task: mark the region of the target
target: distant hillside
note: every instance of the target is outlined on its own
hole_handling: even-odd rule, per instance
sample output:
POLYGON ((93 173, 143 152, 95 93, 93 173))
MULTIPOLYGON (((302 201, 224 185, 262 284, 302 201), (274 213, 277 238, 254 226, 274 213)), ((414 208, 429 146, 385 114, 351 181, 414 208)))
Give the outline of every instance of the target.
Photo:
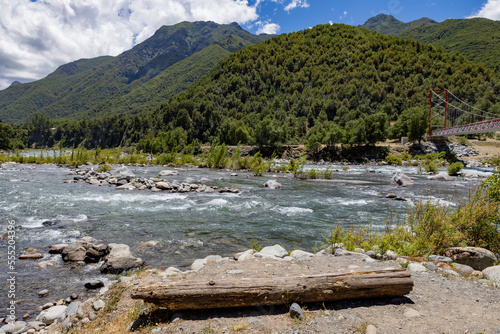
POLYGON ((137 113, 153 109, 166 99, 187 88, 189 84, 200 78, 222 59, 231 53, 244 47, 264 40, 272 36, 266 35, 255 36, 244 30, 237 24, 221 25, 211 22, 184 22, 171 26, 163 26, 150 38, 140 44, 116 57, 101 57, 76 61, 62 66, 45 78, 31 83, 12 86, 0 92, 0 118, 7 123, 27 121, 36 113, 40 112, 48 115, 55 119, 78 119, 124 113, 137 113))
POLYGON ((364 24, 359 26, 360 27, 364 28, 384 34, 389 35, 395 36, 407 31, 420 27, 431 26, 437 23, 437 22, 428 18, 423 18, 407 23, 405 23, 396 19, 391 15, 380 14, 367 20, 364 24))
POLYGON ((403 32, 399 37, 414 39, 426 43, 431 43, 442 47, 451 52, 458 52, 470 59, 476 61, 481 62, 493 68, 500 69, 500 22, 482 18, 473 18, 471 19, 450 19, 438 24, 423 27, 403 32))
POLYGON ((431 43, 435 45, 440 46, 451 52, 458 52, 465 56, 471 60, 480 62, 492 68, 500 69, 500 22, 482 18, 462 19, 452 19, 439 23, 428 18, 424 18, 407 23, 402 22, 389 15, 380 14, 368 20, 361 27, 382 33, 387 35, 398 36, 404 38, 410 38, 425 43, 431 43))

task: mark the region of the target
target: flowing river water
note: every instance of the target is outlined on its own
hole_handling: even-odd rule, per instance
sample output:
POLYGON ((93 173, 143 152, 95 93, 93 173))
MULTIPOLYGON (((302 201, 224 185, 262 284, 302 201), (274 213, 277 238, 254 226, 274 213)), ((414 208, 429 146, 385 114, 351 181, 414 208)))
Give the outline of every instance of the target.
MULTIPOLYGON (((264 177, 256 177, 252 173, 240 172, 234 177, 228 172, 195 168, 179 170, 179 174, 167 179, 181 181, 189 177, 197 183, 205 177, 208 185, 236 187, 242 190, 239 194, 219 193, 155 193, 147 190, 122 191, 106 186, 96 186, 84 183, 70 184, 63 182, 73 177, 67 175, 70 169, 53 165, 17 165, 10 169, 0 169, 0 236, 7 232, 9 222, 15 223, 17 255, 31 246, 43 252, 44 258, 37 260, 22 260, 15 258, 17 317, 46 302, 68 297, 73 292, 85 295, 84 282, 93 277, 110 278, 101 276, 97 265, 79 265, 62 262, 60 255, 52 256, 47 253, 47 246, 60 243, 71 243, 84 236, 91 236, 105 243, 124 243, 129 244, 134 255, 143 258, 147 265, 165 268, 172 266, 186 269, 195 259, 212 254, 228 256, 251 247, 253 241, 265 246, 279 244, 290 250, 297 248, 308 251, 319 249, 327 234, 339 223, 344 226, 372 224, 374 229, 383 230, 388 212, 403 214, 407 208, 422 199, 435 201, 443 205, 455 205, 456 201, 478 185, 481 179, 456 178, 450 182, 428 180, 413 167, 367 166, 350 166, 346 172, 334 164, 332 180, 298 180, 289 175, 278 174, 275 179, 284 186, 281 190, 272 190, 262 187, 265 181, 274 177, 269 174, 264 177), (406 189, 389 184, 393 173, 399 169, 414 179, 415 185, 406 189), (36 268, 36 263, 49 259, 56 262, 56 267, 36 268), (384 198, 389 192, 407 199, 405 203, 384 198), (151 249, 140 244, 152 240, 161 242, 160 246, 151 249), (36 293, 43 289, 50 289, 50 294, 42 299, 36 293), (50 227, 42 223, 51 221, 50 227)), ((8 249, 8 240, 4 239, 0 241, 0 318, 7 314, 9 284, 8 249)), ((156 177, 164 167, 129 167, 138 177, 156 177)), ((327 168, 324 166, 306 166, 306 168, 327 168)))

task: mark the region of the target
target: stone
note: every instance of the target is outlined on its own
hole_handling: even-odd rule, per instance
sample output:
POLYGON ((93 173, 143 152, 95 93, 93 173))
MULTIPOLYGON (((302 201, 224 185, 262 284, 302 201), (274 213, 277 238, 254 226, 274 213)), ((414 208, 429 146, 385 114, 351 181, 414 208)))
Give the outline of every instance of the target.
POLYGON ((238 262, 243 262, 247 260, 254 259, 255 259, 255 256, 253 254, 249 253, 246 253, 242 254, 242 255, 238 257, 238 262))
POLYGON ((375 326, 370 324, 366 328, 366 334, 376 334, 377 332, 377 330, 375 326))
POLYGON ((227 274, 232 275, 236 275, 244 273, 244 270, 231 270, 227 272, 227 274))
POLYGON ((217 263, 222 261, 222 257, 219 255, 210 255, 205 258, 207 264, 208 263, 217 263))
POLYGON ((181 273, 181 270, 177 268, 173 267, 169 267, 160 275, 167 276, 173 276, 178 274, 181 273))
POLYGON ((108 245, 109 249, 109 254, 105 258, 104 262, 101 267, 101 272, 103 273, 118 274, 130 269, 137 268, 141 267, 144 263, 143 259, 132 256, 129 245, 112 243, 108 245))
POLYGON ((72 301, 68 306, 66 310, 66 314, 68 317, 74 315, 76 315, 77 312, 79 307, 82 303, 83 302, 77 301, 72 301))
POLYGON ((437 271, 438 268, 434 262, 422 262, 421 264, 425 267, 430 271, 437 271))
POLYGON ((429 176, 426 178, 429 180, 449 181, 451 181, 454 179, 445 172, 441 172, 441 173, 435 175, 429 176))
POLYGON ((493 266, 497 259, 494 253, 486 249, 477 247, 451 247, 444 252, 445 256, 449 257, 455 262, 461 264, 467 265, 477 270, 481 271, 488 267, 493 266))
POLYGON ((398 197, 397 195, 392 193, 389 193, 384 197, 390 199, 394 199, 398 197))
POLYGON ((50 302, 48 303, 47 303, 42 306, 42 310, 44 310, 49 308, 55 305, 53 304, 55 303, 50 302))
POLYGON ((387 250, 385 254, 383 255, 383 259, 386 260, 396 260, 398 257, 397 253, 395 253, 395 252, 391 250, 387 250))
POLYGON ((39 290, 38 295, 39 297, 43 297, 47 295, 47 293, 48 295, 50 291, 48 289, 44 289, 40 291, 39 290))
POLYGON ((67 318, 62 322, 61 327, 62 328, 64 332, 68 332, 69 330, 72 326, 73 325, 70 319, 71 318, 67 318))
POLYGON ((303 312, 301 308, 297 303, 293 303, 290 307, 289 313, 290 311, 290 317, 294 319, 298 319, 302 321, 305 319, 304 313, 303 312))
POLYGON ((272 257, 283 258, 288 255, 288 252, 282 246, 278 245, 273 245, 275 246, 267 246, 263 248, 260 252, 254 254, 255 257, 272 257))
POLYGON ((309 252, 307 252, 300 250, 295 250, 290 253, 290 257, 291 257, 296 260, 301 261, 306 260, 309 258, 314 256, 314 254, 309 252))
POLYGON ((500 284, 500 266, 492 266, 482 270, 482 275, 483 273, 484 278, 498 284, 500 284))
POLYGON ((434 255, 430 255, 429 258, 429 260, 434 262, 436 263, 440 262, 451 263, 454 261, 451 258, 443 256, 434 255))
POLYGON ((29 254, 24 253, 26 254, 21 254, 19 257, 19 259, 23 259, 32 260, 43 258, 43 255, 40 253, 27 253, 29 254))
POLYGON ((34 267, 43 269, 49 267, 54 267, 56 266, 55 262, 48 260, 46 261, 42 261, 38 263, 36 263, 38 264, 34 267))
POLYGON ((367 255, 371 258, 373 259, 377 259, 377 253, 375 251, 371 250, 366 252, 365 251, 365 255, 367 255))
POLYGON ((462 276, 466 276, 467 277, 471 275, 474 271, 475 270, 471 267, 467 265, 463 265, 458 263, 453 263, 452 266, 454 270, 462 276))
POLYGON ((276 181, 274 180, 268 180, 268 181, 264 183, 264 187, 272 189, 281 189, 282 187, 282 185, 276 181))
POLYGON ((13 324, 11 323, 5 325, 0 329, 2 330, 7 334, 15 334, 13 333, 21 332, 26 326, 27 325, 26 322, 22 321, 15 321, 13 324))
POLYGON ((96 311, 98 311, 104 308, 105 306, 105 302, 103 300, 99 299, 99 300, 93 302, 93 309, 96 311))
POLYGON ((404 312, 404 316, 407 318, 412 318, 419 317, 422 315, 417 310, 410 308, 405 308, 404 312))
POLYGON ((248 249, 248 250, 234 254, 233 258, 235 259, 233 260, 238 260, 240 256, 244 255, 245 254, 251 254, 253 255, 255 251, 252 249, 248 249))
POLYGON ((121 185, 116 187, 117 190, 134 190, 137 188, 133 185, 128 183, 127 184, 121 185))
POLYGON ((41 312, 37 318, 37 320, 41 321, 47 325, 49 325, 53 323, 53 322, 57 320, 59 322, 63 320, 65 318, 67 306, 63 305, 57 305, 45 310, 41 312))
POLYGON ((410 263, 407 268, 407 269, 413 273, 422 272, 426 272, 427 270, 428 269, 421 264, 419 263, 410 263))
POLYGON ((88 281, 84 284, 85 288, 90 289, 96 289, 100 288, 104 286, 104 282, 101 280, 97 279, 93 279, 93 280, 88 281))
POLYGON ((159 172, 159 176, 173 176, 178 175, 178 172, 177 171, 167 170, 163 170, 159 172))
POLYGON ((145 242, 140 243, 142 244, 140 245, 147 248, 160 247, 164 244, 161 241, 153 240, 145 242))
POLYGON ((119 178, 134 178, 135 176, 135 175, 128 167, 124 166, 118 168, 113 171, 113 175, 119 178))
POLYGON ((391 184, 394 185, 405 187, 414 185, 414 183, 408 176, 401 172, 397 172, 392 178, 391 180, 391 184))
POLYGON ((167 182, 163 182, 163 181, 161 182, 157 182, 156 184, 156 188, 163 190, 172 190, 172 188, 173 188, 171 184, 167 182))
POLYGON ((61 254, 63 251, 68 245, 69 244, 56 244, 48 247, 49 249, 48 253, 49 252, 51 254, 61 254))

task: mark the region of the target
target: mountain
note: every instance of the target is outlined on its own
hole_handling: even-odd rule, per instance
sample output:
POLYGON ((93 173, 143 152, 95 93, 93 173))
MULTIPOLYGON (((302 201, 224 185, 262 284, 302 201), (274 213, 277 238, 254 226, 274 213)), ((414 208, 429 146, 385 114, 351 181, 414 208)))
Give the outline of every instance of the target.
POLYGON ((405 23, 396 19, 391 15, 380 14, 367 20, 364 24, 359 26, 360 27, 374 31, 384 34, 394 36, 402 34, 402 33, 416 28, 430 26, 437 24, 437 22, 428 18, 423 18, 407 23, 405 23))
POLYGON ((133 114, 153 109, 166 99, 181 91, 208 72, 219 61, 235 51, 267 39, 270 35, 253 35, 243 29, 237 24, 221 25, 211 22, 183 22, 172 26, 162 26, 153 36, 129 50, 115 57, 106 56, 90 59, 84 59, 63 65, 45 78, 31 83, 12 86, 0 92, 0 118, 9 123, 27 121, 36 113, 42 113, 57 119, 79 119, 123 113, 133 114))
POLYGON ((411 38, 426 43, 431 43, 442 47, 451 52, 459 52, 469 59, 483 63, 493 68, 500 69, 500 22, 482 18, 472 18, 470 19, 450 19, 434 25, 417 28, 403 32, 399 36, 403 38, 411 38))
POLYGON ((406 23, 400 21, 389 15, 380 14, 366 21, 361 27, 388 35, 396 36, 413 39, 425 43, 431 43, 435 45, 440 46, 451 52, 458 52, 471 60, 480 62, 492 68, 500 69, 500 22, 482 18, 460 19, 451 19, 438 23, 427 18, 424 18, 406 23))

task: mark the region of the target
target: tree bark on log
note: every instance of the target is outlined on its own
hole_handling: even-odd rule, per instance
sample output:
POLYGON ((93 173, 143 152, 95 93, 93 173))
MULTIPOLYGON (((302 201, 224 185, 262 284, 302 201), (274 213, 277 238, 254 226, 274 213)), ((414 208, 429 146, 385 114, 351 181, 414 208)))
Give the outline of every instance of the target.
POLYGON ((134 299, 139 299, 175 310, 187 310, 242 307, 280 304, 296 302, 319 302, 349 299, 390 297, 406 295, 413 289, 413 282, 410 272, 401 268, 339 274, 325 274, 287 277, 265 278, 251 278, 236 280, 186 281, 166 282, 136 287, 130 296, 134 299))

